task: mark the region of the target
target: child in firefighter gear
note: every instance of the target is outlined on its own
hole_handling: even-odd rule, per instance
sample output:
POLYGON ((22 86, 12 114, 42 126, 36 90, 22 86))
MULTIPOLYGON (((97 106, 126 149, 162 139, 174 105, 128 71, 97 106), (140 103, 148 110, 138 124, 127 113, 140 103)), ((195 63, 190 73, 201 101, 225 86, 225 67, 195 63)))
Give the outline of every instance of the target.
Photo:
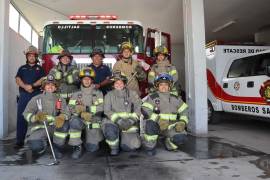
POLYGON ((148 74, 148 82, 151 88, 151 92, 155 91, 154 85, 154 81, 155 79, 159 74, 166 73, 172 76, 173 80, 173 86, 171 90, 171 93, 177 96, 178 96, 178 93, 176 89, 175 85, 178 80, 178 73, 175 66, 172 65, 167 58, 169 55, 168 49, 164 46, 159 46, 154 49, 154 54, 156 58, 156 63, 152 65, 150 72, 148 74))
POLYGON ((142 112, 144 116, 145 122, 145 133, 143 139, 143 144, 147 151, 151 155, 155 154, 155 149, 159 134, 165 136, 165 145, 167 150, 175 150, 182 144, 183 144, 186 137, 186 133, 185 128, 188 122, 188 118, 187 116, 188 110, 188 106, 182 100, 182 99, 170 93, 170 88, 173 82, 173 78, 167 74, 160 74, 155 80, 154 84, 158 91, 150 94, 146 100, 142 105, 142 112))
POLYGON ((77 159, 82 155, 82 151, 81 144, 82 144, 81 135, 82 130, 85 128, 85 136, 86 140, 85 145, 86 150, 90 152, 96 152, 99 148, 99 143, 104 139, 102 134, 101 125, 103 109, 103 96, 102 92, 96 89, 94 85, 95 71, 90 67, 86 67, 80 71, 79 76, 81 80, 81 90, 73 94, 69 102, 69 109, 71 112, 70 127, 69 131, 70 135, 69 144, 74 146, 73 158, 77 159))
POLYGON ((141 104, 141 100, 135 91, 130 90, 125 87, 127 82, 127 77, 122 74, 120 71, 114 73, 112 79, 111 79, 114 83, 113 87, 115 88, 112 91, 108 92, 105 98, 104 109, 104 113, 107 117, 103 120, 102 127, 103 133, 106 139, 107 144, 110 146, 111 151, 111 155, 117 155, 119 152, 119 145, 123 151, 132 151, 138 149, 141 145, 139 134, 139 118, 141 114, 140 109, 141 104))
MULTIPOLYGON (((46 79, 42 83, 43 93, 32 98, 29 102, 23 114, 29 125, 27 141, 31 150, 35 153, 41 154, 41 153, 45 152, 47 145, 47 136, 43 122, 46 121, 50 135, 52 136, 54 129, 54 124, 58 118, 63 117, 65 121, 68 119, 68 115, 65 112, 66 104, 64 99, 60 98, 54 93, 58 87, 57 83, 52 75, 48 75, 46 79)), ((56 153, 57 156, 57 152, 56 153)))
POLYGON ((59 83, 59 87, 57 91, 60 97, 64 98, 67 102, 68 100, 74 92, 78 91, 79 77, 79 71, 76 65, 72 65, 73 56, 72 56, 68 50, 64 50, 58 55, 59 62, 55 67, 50 70, 49 74, 52 74, 58 82, 59 83))
POLYGON ((127 76, 129 82, 128 83, 127 88, 136 92, 140 95, 140 93, 138 81, 142 81, 146 79, 146 74, 143 69, 141 65, 138 60, 133 60, 132 58, 133 50, 134 52, 132 44, 129 42, 123 42, 121 46, 121 52, 122 58, 114 64, 113 71, 113 72, 120 71, 127 76))

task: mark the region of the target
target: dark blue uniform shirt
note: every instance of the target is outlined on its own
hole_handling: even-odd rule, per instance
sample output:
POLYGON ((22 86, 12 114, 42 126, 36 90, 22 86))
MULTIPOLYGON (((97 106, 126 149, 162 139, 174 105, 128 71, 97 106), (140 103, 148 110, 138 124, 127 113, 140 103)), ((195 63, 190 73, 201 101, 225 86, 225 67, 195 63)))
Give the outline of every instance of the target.
MULTIPOLYGON (((34 83, 41 78, 45 76, 45 73, 42 67, 38 65, 31 66, 28 64, 24 64, 26 65, 21 66, 18 71, 16 75, 16 77, 22 78, 21 79, 22 81, 27 84, 31 84, 30 85, 34 83)), ((19 87, 19 92, 22 93, 28 93, 23 88, 19 87)), ((36 94, 39 90, 40 92, 39 88, 35 88, 33 93, 36 94)))
MULTIPOLYGON (((112 74, 110 68, 107 66, 103 64, 98 67, 94 66, 92 63, 91 65, 89 65, 90 68, 91 66, 94 70, 96 74, 96 76, 94 80, 95 85, 100 83, 106 79, 109 79, 110 78, 112 74)), ((106 86, 100 89, 103 93, 104 94, 110 90, 110 87, 106 86)))

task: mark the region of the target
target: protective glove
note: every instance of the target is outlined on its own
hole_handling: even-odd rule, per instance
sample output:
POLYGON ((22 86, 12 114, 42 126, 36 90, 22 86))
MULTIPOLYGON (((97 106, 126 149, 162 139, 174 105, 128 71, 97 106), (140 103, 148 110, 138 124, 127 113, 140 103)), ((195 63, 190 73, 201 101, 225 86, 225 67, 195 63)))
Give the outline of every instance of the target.
POLYGON ((35 121, 40 122, 47 121, 47 113, 43 112, 38 112, 35 116, 35 121))
POLYGON ((175 131, 177 132, 181 132, 185 130, 186 124, 184 122, 180 121, 176 123, 175 126, 175 131))
POLYGON ((58 115, 60 116, 56 116, 55 121, 55 127, 58 128, 62 128, 64 124, 65 120, 65 115, 63 114, 58 115))
POLYGON ((146 79, 146 74, 143 69, 140 65, 139 65, 135 67, 135 72, 137 72, 136 78, 140 81, 142 81, 146 79))
POLYGON ((75 107, 75 111, 78 115, 79 114, 83 112, 86 111, 86 107, 82 105, 76 105, 75 107))
POLYGON ((81 113, 81 117, 84 121, 88 122, 92 121, 92 114, 88 112, 84 112, 86 111, 82 112, 81 113))
POLYGON ((169 121, 167 120, 159 120, 158 124, 159 124, 161 132, 162 131, 167 130, 169 125, 169 121))
POLYGON ((117 120, 117 123, 120 129, 123 130, 128 130, 134 123, 135 122, 131 119, 124 119, 120 118, 122 119, 117 120))

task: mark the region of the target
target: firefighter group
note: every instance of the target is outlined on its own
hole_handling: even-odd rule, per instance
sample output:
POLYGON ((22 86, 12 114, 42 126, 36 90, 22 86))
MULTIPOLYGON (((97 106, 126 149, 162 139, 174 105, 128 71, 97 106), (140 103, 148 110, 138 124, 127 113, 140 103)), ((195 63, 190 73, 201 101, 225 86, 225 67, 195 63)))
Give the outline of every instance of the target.
POLYGON ((72 63, 73 57, 68 50, 64 50, 58 55, 59 63, 52 68, 46 77, 42 66, 38 66, 38 50, 31 45, 25 52, 26 64, 20 67, 16 75, 16 82, 19 87, 16 148, 20 148, 27 144, 34 153, 42 155, 48 147, 48 135, 52 140, 52 145, 55 155, 59 160, 65 153, 64 149, 68 146, 72 146, 72 159, 79 159, 85 151, 90 152, 99 151, 102 140, 109 146, 111 155, 118 155, 120 151, 134 151, 141 148, 149 155, 155 155, 158 139, 163 140, 166 150, 177 151, 185 141, 187 134, 186 129, 188 122, 188 106, 181 98, 176 89, 175 85, 178 79, 178 72, 168 59, 169 54, 167 48, 163 46, 156 47, 153 52, 156 60, 147 74, 140 62, 132 57, 134 50, 131 42, 124 42, 121 46, 120 58, 114 65, 111 72, 110 68, 101 62, 105 56, 101 49, 94 49, 90 55, 92 59, 92 64, 80 70, 72 63), (149 94, 142 100, 140 96, 139 82, 148 79, 149 87, 149 94))

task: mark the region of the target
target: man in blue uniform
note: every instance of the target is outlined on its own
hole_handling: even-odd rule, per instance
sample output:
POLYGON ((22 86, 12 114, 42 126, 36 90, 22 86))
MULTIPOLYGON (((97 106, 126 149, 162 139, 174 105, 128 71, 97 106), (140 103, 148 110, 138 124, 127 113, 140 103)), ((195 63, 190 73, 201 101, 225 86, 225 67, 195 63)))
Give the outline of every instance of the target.
POLYGON ((110 87, 111 83, 110 78, 112 74, 111 75, 111 71, 109 67, 103 64, 103 58, 105 57, 103 51, 100 49, 94 48, 94 49, 90 55, 90 56, 92 59, 92 64, 89 66, 93 68, 96 74, 96 76, 94 80, 95 86, 95 88, 101 90, 104 96, 111 88, 110 87))
POLYGON ((20 67, 16 75, 16 83, 19 87, 19 97, 17 111, 17 125, 16 144, 15 148, 21 148, 24 144, 25 137, 27 130, 27 123, 24 118, 22 114, 24 111, 27 104, 31 99, 34 96, 40 93, 40 88, 42 80, 45 75, 45 73, 41 66, 38 65, 38 53, 37 49, 33 46, 29 46, 27 50, 24 53, 26 57, 26 64, 20 67))

